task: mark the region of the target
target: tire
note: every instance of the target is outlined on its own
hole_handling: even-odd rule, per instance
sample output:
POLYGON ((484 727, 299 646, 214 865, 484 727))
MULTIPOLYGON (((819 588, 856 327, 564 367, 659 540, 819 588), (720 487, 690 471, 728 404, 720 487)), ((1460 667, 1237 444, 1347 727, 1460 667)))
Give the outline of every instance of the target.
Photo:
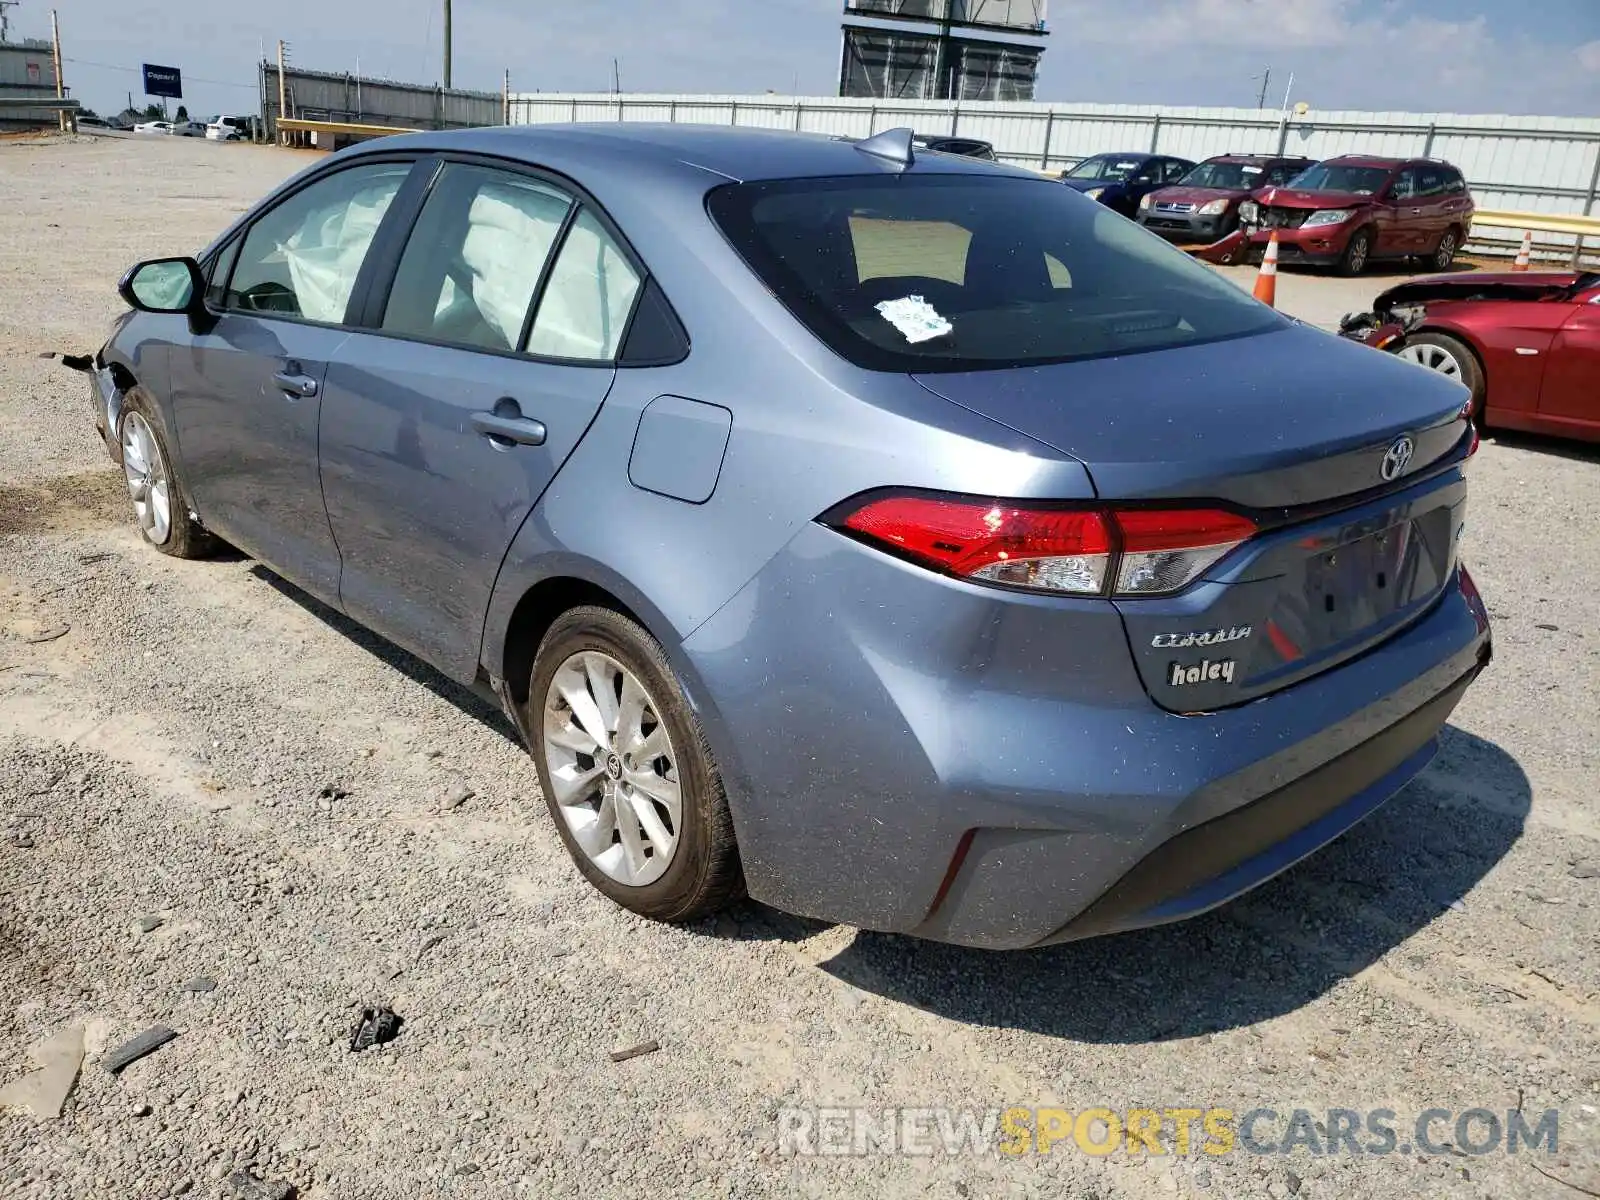
POLYGON ((524 716, 543 793, 560 837, 584 878, 612 901, 644 917, 665 922, 689 922, 713 913, 744 894, 744 882, 724 786, 702 729, 657 641, 635 621, 609 609, 585 605, 561 614, 548 631, 536 652, 524 716), (608 745, 584 731, 598 719, 608 745), (665 747, 646 764, 632 754, 665 747), (678 799, 676 819, 665 800, 675 789, 678 799), (629 675, 644 694, 630 696, 629 675), (669 852, 661 854, 664 833, 672 838, 669 852), (609 705, 595 701, 608 692, 609 705), (653 813, 655 832, 646 826, 653 813))
POLYGON ((1475 353, 1466 343, 1451 335, 1433 331, 1424 331, 1408 336, 1395 352, 1398 357, 1458 380, 1470 389, 1473 419, 1482 426, 1485 406, 1486 385, 1482 369, 1475 353))
POLYGON ((1371 228, 1363 228, 1356 231, 1351 237, 1338 261, 1338 271, 1342 276, 1359 276, 1365 269, 1370 260, 1373 241, 1371 228))
POLYGON ((1442 272, 1449 269, 1459 248, 1459 231, 1452 226, 1441 236, 1440 243, 1428 260, 1431 267, 1436 271, 1442 272))
POLYGON ((214 554, 221 544, 196 519, 189 495, 164 438, 163 429, 150 394, 135 386, 125 395, 115 431, 137 526, 144 541, 163 554, 182 559, 200 559, 214 554))

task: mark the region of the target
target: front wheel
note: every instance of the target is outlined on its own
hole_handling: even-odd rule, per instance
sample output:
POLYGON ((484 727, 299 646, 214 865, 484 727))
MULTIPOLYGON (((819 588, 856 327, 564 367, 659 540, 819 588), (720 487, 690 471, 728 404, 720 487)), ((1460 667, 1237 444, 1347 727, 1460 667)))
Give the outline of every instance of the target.
POLYGON ((588 881, 614 902, 650 919, 672 922, 690 921, 714 912, 743 893, 743 879, 724 787, 702 729, 657 641, 635 621, 609 609, 585 605, 558 617, 538 648, 530 682, 527 719, 542 790, 562 841, 588 881))
POLYGON ((1372 247, 1372 236, 1370 230, 1362 229, 1356 231, 1351 237, 1339 262, 1340 274, 1347 276, 1360 275, 1367 265, 1372 247))
POLYGON ((1471 390, 1473 418, 1481 424, 1484 412, 1485 380, 1476 356, 1464 342, 1447 334, 1425 331, 1408 337, 1395 353, 1400 358, 1458 381, 1471 390))
POLYGON ((185 485, 176 470, 161 431, 161 424, 148 395, 136 387, 126 394, 118 421, 118 437, 128 490, 141 537, 158 551, 177 558, 192 559, 205 557, 217 551, 219 543, 194 518, 185 485))

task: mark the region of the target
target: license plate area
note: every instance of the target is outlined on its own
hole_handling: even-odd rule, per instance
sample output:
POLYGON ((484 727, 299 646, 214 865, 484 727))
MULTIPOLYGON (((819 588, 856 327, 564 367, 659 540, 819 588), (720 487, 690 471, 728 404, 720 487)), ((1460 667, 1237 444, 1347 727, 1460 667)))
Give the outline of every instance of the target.
POLYGON ((1393 614, 1413 597, 1415 578, 1413 542, 1416 532, 1414 523, 1408 520, 1313 555, 1305 564, 1306 622, 1317 632, 1312 642, 1322 645, 1340 641, 1393 614))

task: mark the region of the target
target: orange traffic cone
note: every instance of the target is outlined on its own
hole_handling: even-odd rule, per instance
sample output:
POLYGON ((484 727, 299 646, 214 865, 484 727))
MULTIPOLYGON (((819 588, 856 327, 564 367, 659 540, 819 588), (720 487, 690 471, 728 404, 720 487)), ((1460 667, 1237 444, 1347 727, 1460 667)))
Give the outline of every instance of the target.
POLYGON ((1532 241, 1531 231, 1525 231, 1522 243, 1511 270, 1515 272, 1527 272, 1530 268, 1532 241))
POLYGON ((1276 282, 1279 253, 1279 238, 1277 230, 1272 230, 1253 292, 1255 299, 1275 308, 1276 282))

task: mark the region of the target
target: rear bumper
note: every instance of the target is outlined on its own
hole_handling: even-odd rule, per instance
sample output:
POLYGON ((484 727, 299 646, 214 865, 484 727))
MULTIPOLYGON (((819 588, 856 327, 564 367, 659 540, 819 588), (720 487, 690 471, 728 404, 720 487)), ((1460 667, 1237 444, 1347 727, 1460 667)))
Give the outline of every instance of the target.
POLYGON ((1424 768, 1437 753, 1437 735, 1490 655, 1486 642, 1480 663, 1443 693, 1365 743, 1274 792, 1164 842, 1113 885, 1100 899, 1045 941, 1051 943, 1168 923, 1200 914, 1263 883, 1333 841, 1389 799, 1424 768))
POLYGON ((752 896, 789 912, 978 947, 1016 948, 1182 919, 1254 887, 1353 825, 1422 769, 1454 702, 1486 660, 1491 637, 1482 601, 1459 569, 1433 604, 1409 626, 1362 656, 1252 703, 1201 715, 1177 715, 1156 707, 1140 680, 1125 636, 1106 602, 1006 594, 933 576, 818 527, 810 527, 682 645, 688 685, 722 766, 752 896))

